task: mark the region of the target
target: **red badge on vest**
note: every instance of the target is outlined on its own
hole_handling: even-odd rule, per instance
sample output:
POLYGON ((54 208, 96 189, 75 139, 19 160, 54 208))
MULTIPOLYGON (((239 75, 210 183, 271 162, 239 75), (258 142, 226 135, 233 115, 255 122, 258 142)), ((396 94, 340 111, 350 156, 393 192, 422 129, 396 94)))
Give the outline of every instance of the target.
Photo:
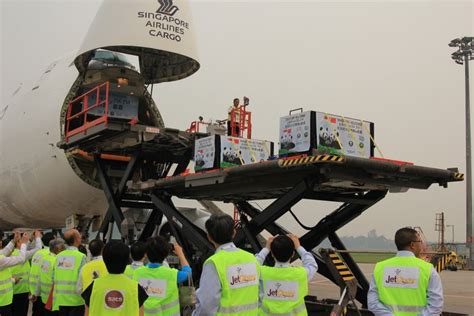
POLYGON ((122 292, 120 291, 114 290, 110 290, 106 292, 105 297, 105 302, 106 308, 113 309, 118 309, 122 307, 124 302, 124 297, 122 292))

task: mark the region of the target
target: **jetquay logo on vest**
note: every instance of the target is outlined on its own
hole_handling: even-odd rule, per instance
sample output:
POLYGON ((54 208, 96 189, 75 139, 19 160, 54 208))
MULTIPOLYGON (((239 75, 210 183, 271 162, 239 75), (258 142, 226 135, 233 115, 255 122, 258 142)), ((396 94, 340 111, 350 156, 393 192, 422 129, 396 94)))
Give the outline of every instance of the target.
POLYGON ((108 309, 119 309, 123 307, 124 303, 124 296, 122 292, 117 290, 108 290, 105 295, 105 301, 104 299, 105 308, 108 309))
POLYGON ((293 301, 298 299, 298 283, 290 281, 278 281, 265 281, 265 288, 264 295, 265 293, 265 298, 273 300, 284 300, 293 301))
POLYGON ((148 279, 142 278, 144 279, 139 279, 139 283, 144 289, 147 292, 148 296, 159 298, 164 298, 166 295, 167 283, 165 280, 155 279, 148 279))
POLYGON ((180 10, 177 6, 173 4, 173 0, 158 0, 160 7, 155 12, 145 11, 137 12, 137 19, 144 19, 144 24, 149 36, 163 38, 177 42, 181 42, 185 34, 189 28, 189 22, 173 16, 180 10))
POLYGON ((160 6, 156 12, 156 13, 160 13, 171 16, 175 16, 174 15, 179 9, 177 6, 173 5, 173 4, 172 0, 158 0, 158 2, 160 5, 160 6))
POLYGON ((57 267, 58 269, 73 270, 75 265, 75 257, 71 256, 67 256, 65 257, 60 257, 58 260, 57 267))
POLYGON ((419 272, 420 274, 419 268, 415 267, 385 267, 384 270, 383 283, 384 287, 410 288, 418 288, 419 276, 419 272))
POLYGON ((238 288, 245 287, 257 284, 257 271, 256 264, 252 263, 243 264, 231 266, 227 268, 227 272, 226 274, 230 289, 231 288, 238 288))

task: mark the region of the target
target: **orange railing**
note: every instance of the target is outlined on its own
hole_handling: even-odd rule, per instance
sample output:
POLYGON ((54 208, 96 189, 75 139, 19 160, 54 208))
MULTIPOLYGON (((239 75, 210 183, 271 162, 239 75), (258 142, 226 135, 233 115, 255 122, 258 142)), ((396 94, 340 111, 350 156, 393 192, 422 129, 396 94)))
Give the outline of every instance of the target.
POLYGON ((252 129, 251 116, 251 112, 246 111, 246 105, 243 105, 233 109, 230 113, 230 125, 231 131, 230 136, 239 137, 244 137, 246 131, 246 138, 251 140, 252 129))
POLYGON ((202 126, 206 126, 210 125, 210 123, 201 121, 192 121, 190 127, 185 131, 191 133, 195 133, 200 132, 200 127, 202 126))
POLYGON ((72 135, 73 136, 82 133, 86 135, 88 129, 99 124, 103 123, 107 126, 108 118, 109 94, 109 82, 106 82, 86 92, 69 103, 66 119, 66 130, 65 137, 67 143, 72 135), (92 110, 100 107, 104 107, 104 114, 90 113, 92 110), (95 102, 89 104, 90 98, 94 99, 94 93, 95 95, 95 102), (101 92, 105 93, 101 96, 101 92))

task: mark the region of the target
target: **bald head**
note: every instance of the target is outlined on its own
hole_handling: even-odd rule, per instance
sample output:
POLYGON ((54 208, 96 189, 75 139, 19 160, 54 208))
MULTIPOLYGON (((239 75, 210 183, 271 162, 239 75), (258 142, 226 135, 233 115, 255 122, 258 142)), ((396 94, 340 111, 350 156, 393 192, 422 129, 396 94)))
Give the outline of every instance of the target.
POLYGON ((69 246, 73 246, 78 247, 81 243, 81 236, 78 230, 74 229, 70 229, 64 233, 64 239, 67 245, 69 246))

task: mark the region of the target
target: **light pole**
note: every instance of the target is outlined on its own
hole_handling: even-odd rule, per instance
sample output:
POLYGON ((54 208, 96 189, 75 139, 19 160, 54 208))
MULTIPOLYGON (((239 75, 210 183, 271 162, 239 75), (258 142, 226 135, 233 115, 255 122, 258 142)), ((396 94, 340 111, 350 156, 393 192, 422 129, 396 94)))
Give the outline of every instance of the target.
POLYGON ((468 269, 474 269, 474 255, 473 236, 472 197, 472 176, 471 153, 471 140, 470 117, 470 105, 469 82, 469 61, 473 59, 474 45, 474 37, 465 37, 461 38, 456 38, 449 43, 449 46, 458 48, 458 50, 451 54, 453 60, 458 64, 465 66, 465 92, 466 138, 466 243, 469 254, 468 269))

